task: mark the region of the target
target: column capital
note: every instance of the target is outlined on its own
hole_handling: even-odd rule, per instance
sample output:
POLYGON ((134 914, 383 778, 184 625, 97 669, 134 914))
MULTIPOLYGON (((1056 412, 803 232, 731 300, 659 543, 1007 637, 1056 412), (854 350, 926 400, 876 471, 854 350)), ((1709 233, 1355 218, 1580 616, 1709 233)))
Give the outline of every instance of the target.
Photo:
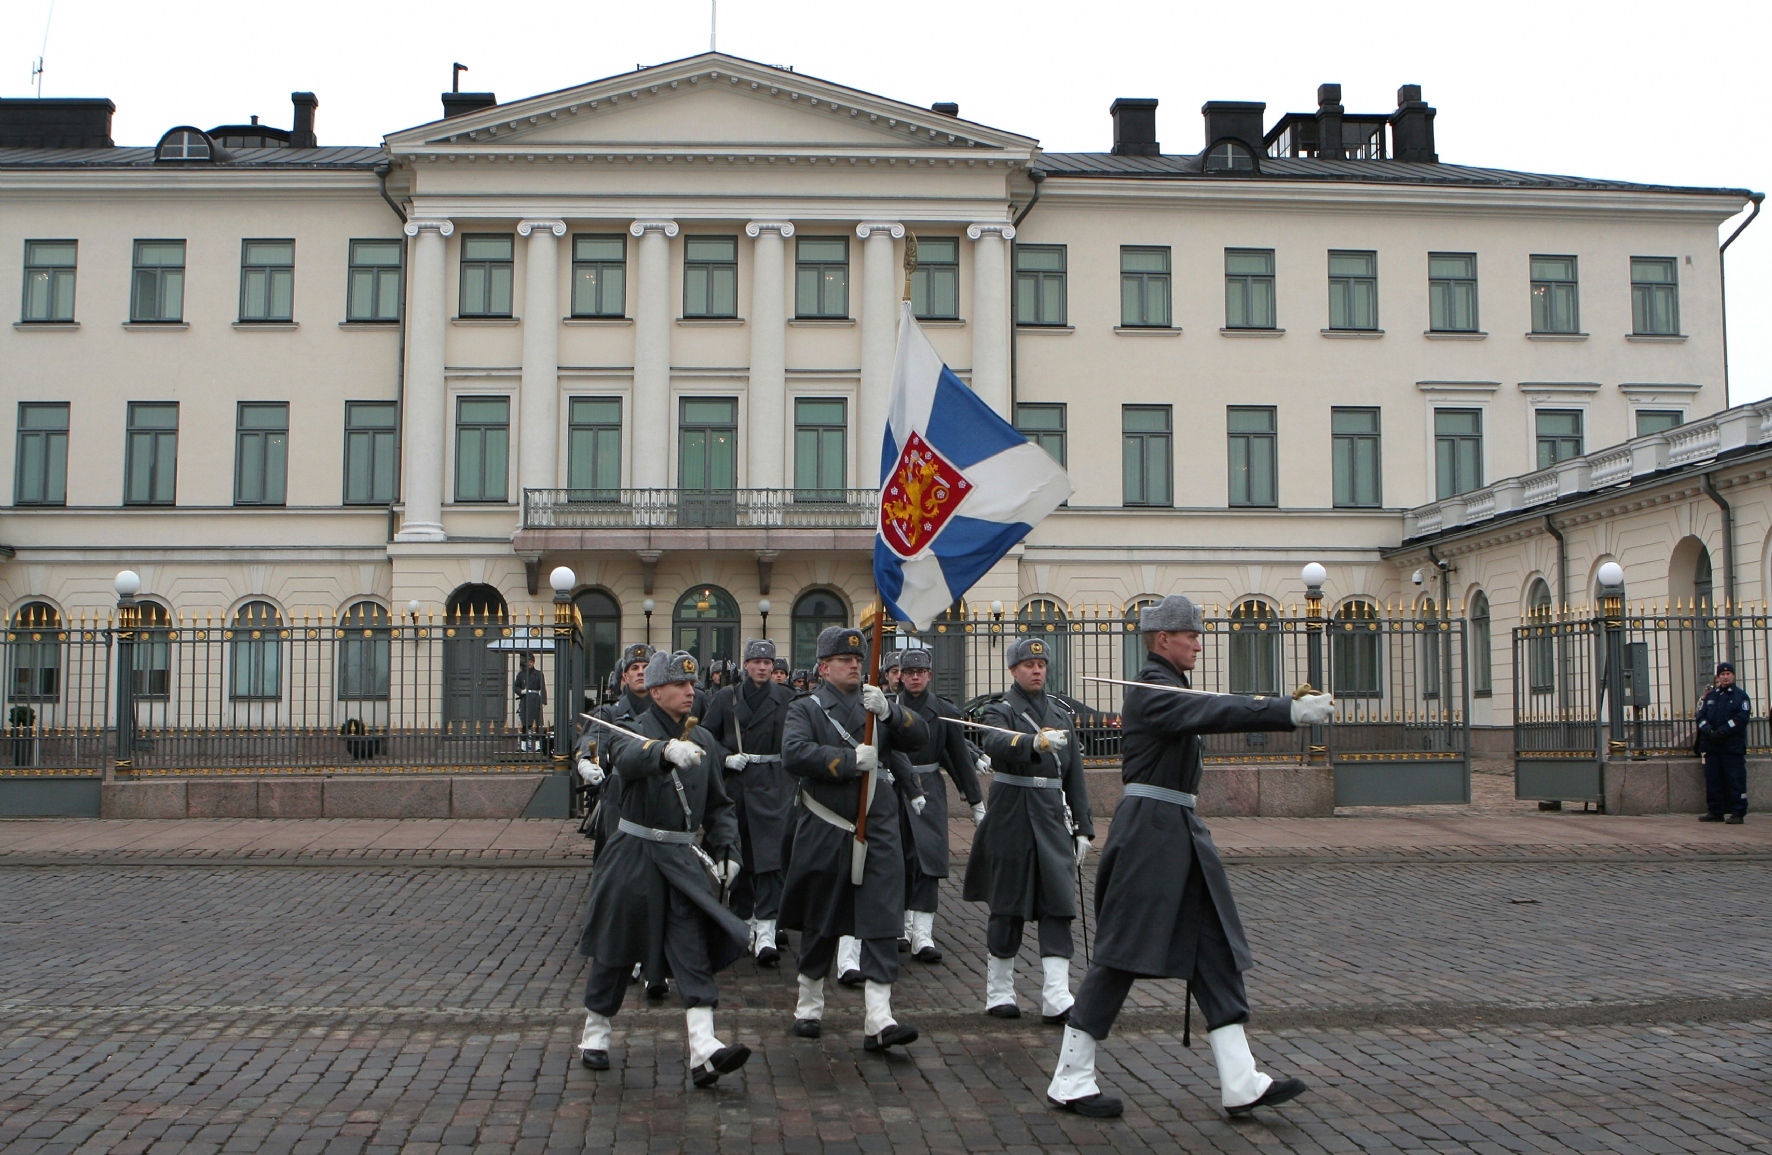
POLYGON ((553 219, 523 219, 517 226, 517 231, 520 236, 528 237, 537 229, 551 231, 556 238, 565 236, 567 229, 567 225, 563 220, 553 219))
POLYGON ((1016 231, 1013 225, 1007 222, 980 222, 969 224, 965 232, 969 239, 976 241, 987 234, 1000 236, 1005 241, 1013 240, 1016 235, 1016 231))
POLYGON ((454 231, 454 223, 447 219, 412 219, 407 221, 403 227, 403 231, 407 237, 417 237, 421 231, 429 230, 434 231, 442 237, 450 237, 454 231))
POLYGON ((902 239, 906 232, 905 226, 899 222, 873 221, 858 224, 856 228, 856 235, 863 240, 868 239, 873 231, 878 230, 889 233, 892 239, 902 239))
POLYGON ((668 219, 640 219, 632 222, 628 230, 631 235, 637 238, 642 237, 649 231, 657 231, 667 238, 676 236, 679 232, 679 226, 676 221, 668 219))
POLYGON ((778 233, 784 239, 791 238, 795 235, 796 227, 792 222, 780 221, 751 221, 746 224, 744 230, 747 236, 755 238, 764 232, 771 232, 778 233))

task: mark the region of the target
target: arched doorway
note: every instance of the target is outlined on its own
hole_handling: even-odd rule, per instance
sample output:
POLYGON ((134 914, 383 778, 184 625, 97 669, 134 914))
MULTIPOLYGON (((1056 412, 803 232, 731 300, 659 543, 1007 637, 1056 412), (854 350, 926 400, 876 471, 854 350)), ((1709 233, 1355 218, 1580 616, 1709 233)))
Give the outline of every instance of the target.
POLYGON ((791 617, 791 660, 794 668, 812 670, 816 665, 818 635, 827 627, 847 625, 845 605, 837 595, 826 589, 813 589, 803 593, 795 600, 791 617))
POLYGON ((581 629, 579 683, 583 688, 587 706, 600 702, 609 676, 618 660, 620 649, 620 607, 612 596, 602 590, 588 589, 576 594, 573 600, 580 616, 581 629))
POLYGON ((696 658, 699 667, 705 670, 711 661, 736 658, 738 651, 739 612, 735 600, 724 590, 717 586, 705 585, 692 588, 679 599, 673 613, 673 645, 675 649, 686 651, 696 658))
POLYGON ((444 654, 444 719, 446 723, 503 724, 506 718, 507 678, 505 653, 489 648, 506 622, 507 608, 503 595, 493 586, 475 583, 456 588, 446 603, 444 654))

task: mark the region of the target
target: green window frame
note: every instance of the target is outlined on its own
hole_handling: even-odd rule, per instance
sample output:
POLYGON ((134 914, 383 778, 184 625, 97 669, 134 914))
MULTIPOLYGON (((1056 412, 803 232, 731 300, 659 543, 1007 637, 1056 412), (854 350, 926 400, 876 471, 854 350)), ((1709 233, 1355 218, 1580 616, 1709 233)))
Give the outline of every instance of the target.
POLYGON ((287 402, 238 402, 237 407, 235 505, 281 506, 286 503, 288 461, 289 407, 287 402))
POLYGON ((737 318, 737 238, 733 236, 687 236, 684 241, 684 314, 685 318, 728 319, 737 318))
POLYGON ((1469 598, 1470 637, 1470 677, 1473 697, 1493 697, 1493 640, 1492 616, 1488 598, 1483 591, 1477 589, 1469 598))
POLYGON ((1067 323, 1067 248, 1063 245, 1032 245, 1016 244, 1014 249, 1016 325, 1064 327, 1067 323))
POLYGON ((1272 608, 1260 600, 1251 598, 1243 601, 1233 608, 1229 623, 1228 671, 1229 691, 1234 694, 1257 695, 1277 695, 1281 693, 1281 640, 1278 621, 1272 608))
POLYGON ((738 429, 737 424, 737 399, 730 397, 682 397, 679 410, 679 485, 681 489, 701 493, 732 493, 736 487, 738 429))
POLYGON ((1226 248, 1225 254, 1226 298, 1226 328, 1270 330, 1277 328, 1277 311, 1275 293, 1275 255, 1272 249, 1248 249, 1226 248))
POLYGON ((843 319, 848 317, 848 240, 842 236, 803 236, 796 239, 795 274, 795 312, 798 319, 843 319))
POLYGON ((1538 334, 1579 334, 1578 258, 1574 256, 1555 256, 1533 255, 1530 261, 1532 315, 1532 332, 1538 334))
POLYGON ((1227 425, 1229 476, 1229 505, 1236 507, 1277 507, 1277 415, 1274 407, 1260 406, 1227 406, 1227 425))
POLYGON ((134 242, 130 315, 131 324, 182 323, 182 314, 186 241, 180 240, 138 240, 134 242))
POLYGON ((1018 403, 1015 407, 1016 429, 1029 441, 1041 447, 1062 467, 1066 465, 1067 451, 1067 407, 1065 403, 1018 403))
POLYGON ((795 399, 795 501, 840 502, 846 500, 847 402, 845 398, 801 398, 795 399))
POLYGON ((1668 431, 1684 423, 1684 414, 1682 410, 1662 410, 1640 409, 1635 412, 1636 429, 1635 436, 1639 437, 1668 431))
POLYGON ((1378 698, 1383 696, 1384 655, 1385 643, 1376 604, 1363 600, 1352 600, 1335 609, 1329 624, 1330 691, 1339 698, 1378 698))
POLYGON ((624 234, 576 234, 573 240, 571 315, 576 318, 622 318, 625 314, 626 262, 627 240, 624 234))
POLYGON ((1477 255, 1473 253, 1443 253, 1428 254, 1429 271, 1430 332, 1478 332, 1478 298, 1477 255))
POLYGON ((1333 488, 1333 505, 1338 508, 1379 508, 1382 500, 1381 410, 1375 407, 1333 407, 1331 413, 1333 488))
POLYGON ((401 240, 352 239, 348 249, 347 321, 357 323, 391 323, 400 321, 403 286, 403 264, 405 245, 401 240))
POLYGON ((1171 328, 1172 322, 1171 250, 1165 246, 1121 246, 1121 327, 1171 328))
POLYGON ((1633 324, 1633 335, 1652 336, 1677 336, 1680 331, 1677 261, 1673 258, 1653 257, 1632 257, 1630 262, 1633 324))
POLYGON ((1333 330, 1374 331, 1378 329, 1377 257, 1374 251, 1330 250, 1328 254, 1329 328, 1333 330))
POLYGON ((127 410, 126 458, 124 505, 174 505, 176 500, 177 452, 179 406, 178 402, 129 402, 127 410))
POLYGON ((254 601, 243 605, 235 614, 230 632, 231 665, 230 696, 233 700, 260 701, 276 701, 282 698, 283 621, 277 608, 268 602, 254 601))
POLYGON ((1173 505, 1172 432, 1172 408, 1167 405, 1124 405, 1122 409, 1123 439, 1123 504, 1127 506, 1166 507, 1173 505))
POLYGON ((21 402, 18 407, 18 417, 14 505, 66 505, 66 476, 70 404, 65 402, 21 402))
POLYGON ((72 323, 75 319, 75 300, 78 242, 74 240, 27 240, 24 244, 24 282, 20 320, 24 323, 72 323))
POLYGON ((240 303, 238 320, 242 323, 287 323, 293 320, 294 241, 290 239, 246 239, 242 243, 240 303))
POLYGON ((398 404, 390 401, 347 401, 345 405, 344 484, 344 503, 348 505, 390 505, 398 499, 399 450, 398 437, 398 404))
POLYGON ((1584 452, 1583 413, 1580 409, 1537 409, 1534 414, 1537 457, 1537 469, 1546 469, 1562 461, 1581 456, 1584 452))
POLYGON ((924 320, 959 320, 959 240, 954 237, 917 238, 918 263, 911 275, 911 296, 913 315, 924 320))
POLYGON ((342 701, 379 701, 388 699, 391 679, 391 620, 387 609, 373 601, 361 600, 349 605, 339 619, 339 637, 336 653, 336 674, 337 698, 342 701))
POLYGON ((464 396, 457 399, 457 414, 454 500, 458 503, 503 503, 507 501, 510 416, 510 399, 505 396, 464 396))
POLYGON ((1444 499, 1479 488, 1483 485, 1482 440, 1482 410, 1469 408, 1438 408, 1434 412, 1435 431, 1436 499, 1444 499))
POLYGON ((151 601, 137 601, 138 619, 133 649, 132 696, 138 700, 164 701, 170 699, 171 633, 171 616, 166 607, 151 601))
POLYGON ((569 403, 567 483, 572 501, 613 502, 620 500, 621 479, 622 400, 618 397, 571 397, 569 403))
POLYGON ((514 239, 511 234, 467 234, 462 237, 460 263, 460 297, 459 314, 463 317, 509 318, 513 315, 514 239))

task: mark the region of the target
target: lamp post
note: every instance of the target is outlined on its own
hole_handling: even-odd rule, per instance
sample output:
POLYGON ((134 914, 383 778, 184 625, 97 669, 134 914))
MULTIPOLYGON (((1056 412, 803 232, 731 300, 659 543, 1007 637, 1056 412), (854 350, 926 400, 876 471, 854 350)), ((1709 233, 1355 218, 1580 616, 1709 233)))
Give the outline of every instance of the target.
POLYGON ((412 599, 407 604, 406 609, 412 622, 416 624, 417 617, 421 608, 421 603, 416 599, 412 599))
POLYGON ((991 643, 993 647, 999 644, 1002 630, 1001 623, 1004 612, 1004 603, 999 600, 994 600, 989 604, 993 622, 991 630, 991 643))
MULTIPOLYGON (((1320 563, 1310 562, 1301 569, 1301 576, 1306 588, 1306 605, 1307 677, 1309 687, 1321 693, 1325 687, 1323 664, 1323 633, 1325 626, 1322 612, 1323 588, 1328 572, 1320 563)), ((1327 752, 1322 727, 1313 725, 1308 736, 1308 756, 1314 762, 1326 758, 1327 752)))
POLYGON ((139 575, 131 570, 123 570, 116 575, 113 585, 118 598, 116 639, 117 643, 116 740, 113 773, 132 773, 135 723, 134 694, 134 656, 135 634, 139 624, 139 608, 135 597, 142 585, 139 575))
POLYGON ((651 620, 656 607, 656 602, 648 596, 641 604, 645 619, 645 641, 647 645, 651 646, 651 620))
POLYGON ((1605 694, 1607 702, 1607 740, 1604 757, 1624 757, 1629 744, 1625 738, 1623 669, 1624 639, 1624 570, 1617 562, 1610 561, 1600 565, 1597 575, 1599 590, 1601 616, 1605 633, 1605 694))
POLYGON ((553 761, 561 764, 568 758, 572 745, 573 702, 577 696, 573 691, 577 634, 571 591, 576 585, 576 575, 570 567, 560 566, 550 571, 549 582, 553 590, 554 626, 553 630, 554 688, 553 761))
POLYGON ((761 615, 762 623, 762 637, 767 639, 769 635, 767 622, 769 614, 772 608, 772 602, 767 598, 761 598, 758 603, 758 608, 761 615))

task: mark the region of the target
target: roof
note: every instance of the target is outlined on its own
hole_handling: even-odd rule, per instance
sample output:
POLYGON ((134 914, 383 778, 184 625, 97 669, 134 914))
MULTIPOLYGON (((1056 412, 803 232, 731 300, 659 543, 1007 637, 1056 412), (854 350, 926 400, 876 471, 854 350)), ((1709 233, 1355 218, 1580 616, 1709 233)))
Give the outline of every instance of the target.
MULTIPOLYGON (((309 149, 274 148, 226 149, 226 159, 209 162, 173 162, 159 167, 200 171, 251 168, 274 169, 369 169, 387 157, 381 146, 334 146, 309 149)), ((0 149, 0 168, 93 169, 156 168, 155 146, 135 147, 64 149, 0 149)))

